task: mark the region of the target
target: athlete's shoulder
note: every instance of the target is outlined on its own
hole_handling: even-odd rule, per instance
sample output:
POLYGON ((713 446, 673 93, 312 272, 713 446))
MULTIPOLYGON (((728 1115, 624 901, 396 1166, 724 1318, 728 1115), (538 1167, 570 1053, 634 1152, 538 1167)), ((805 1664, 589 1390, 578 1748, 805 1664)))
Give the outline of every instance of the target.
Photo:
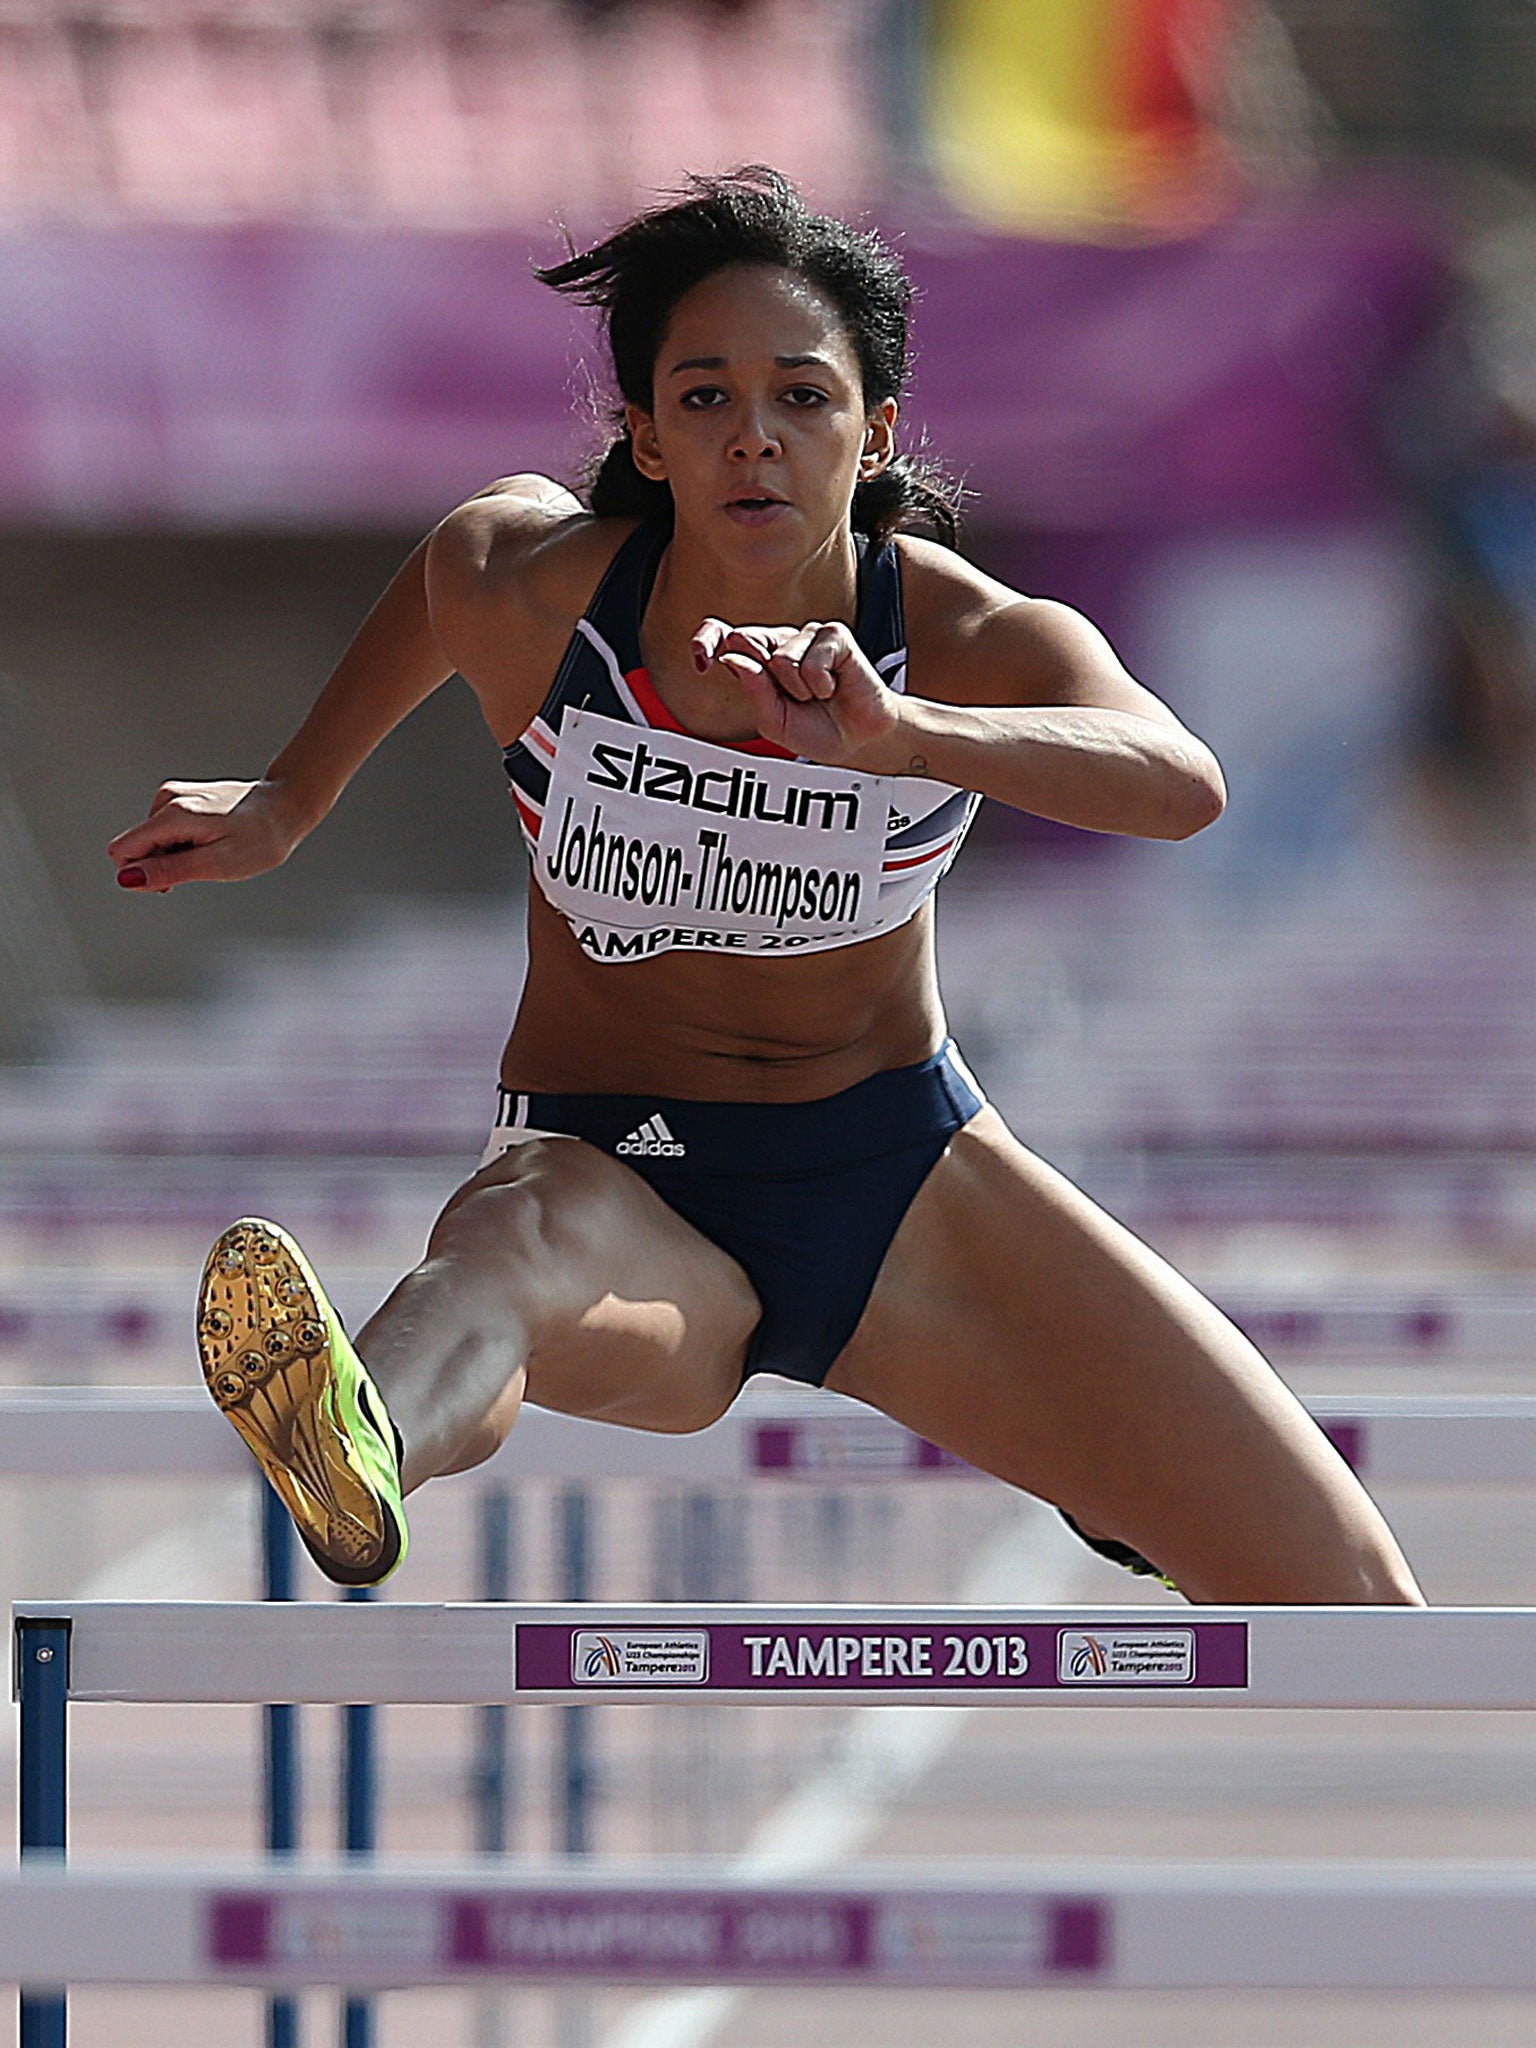
POLYGON ((495 722, 500 726, 539 678, 545 686, 567 638, 634 522, 593 516, 567 489, 542 476, 521 476, 502 480, 457 508, 431 535, 426 558, 426 588, 433 631, 445 654, 483 695, 496 701, 495 722))
POLYGON ((569 489, 540 474, 522 474, 498 480, 459 506, 440 523, 430 539, 427 560, 429 592, 438 604, 479 605, 507 602, 562 608, 574 602, 576 615, 584 607, 592 583, 633 523, 593 516, 569 489))
POLYGON ((1129 680, 1105 637, 1083 615, 1057 600, 1024 594, 983 571, 954 550, 918 536, 897 536, 903 575, 903 599, 911 664, 911 686, 918 694, 946 702, 1008 704, 1093 702, 1106 684, 1117 694, 1129 680))
POLYGON ((977 567, 955 549, 915 534, 901 533, 894 537, 902 571, 903 605, 910 626, 917 632, 954 635, 974 633, 986 620, 1009 607, 1034 602, 977 567))

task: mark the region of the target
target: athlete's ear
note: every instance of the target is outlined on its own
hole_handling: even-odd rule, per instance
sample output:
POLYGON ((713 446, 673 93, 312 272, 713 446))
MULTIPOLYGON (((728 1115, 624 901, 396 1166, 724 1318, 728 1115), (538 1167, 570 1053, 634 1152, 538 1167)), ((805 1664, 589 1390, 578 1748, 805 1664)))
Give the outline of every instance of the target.
POLYGON ((626 404, 624 411, 625 425, 630 437, 633 458, 636 469, 648 480, 662 482, 667 481, 667 472, 657 444, 654 416, 633 404, 626 404))
POLYGON ((899 411, 896 399, 888 398, 880 403, 870 414, 866 424, 865 437, 859 465, 859 477, 861 481, 870 479, 888 467, 895 454, 895 426, 899 411))

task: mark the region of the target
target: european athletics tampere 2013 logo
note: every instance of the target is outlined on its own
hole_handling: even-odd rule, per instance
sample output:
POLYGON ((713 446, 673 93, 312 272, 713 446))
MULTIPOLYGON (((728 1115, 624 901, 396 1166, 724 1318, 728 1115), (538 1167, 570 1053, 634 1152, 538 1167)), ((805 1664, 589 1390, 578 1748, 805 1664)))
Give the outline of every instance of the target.
POLYGON ((1190 1684, 1195 1677, 1195 1639, 1192 1629, 1132 1628, 1101 1632, 1062 1630, 1058 1642, 1058 1682, 1066 1684, 1149 1685, 1190 1684))
POLYGON ((587 1680, 616 1679, 622 1675, 622 1662, 617 1645, 606 1635, 585 1638, 586 1646, 580 1675, 587 1680))
POLYGON ((709 1639, 706 1631, 646 1629, 605 1632, 574 1630, 571 1643, 571 1682, 592 1685, 686 1685, 707 1683, 709 1671, 709 1639))
POLYGON ((1103 1645, 1095 1636, 1085 1634, 1075 1641, 1069 1655, 1063 1645, 1063 1676, 1074 1678, 1103 1678, 1108 1672, 1108 1657, 1103 1645))

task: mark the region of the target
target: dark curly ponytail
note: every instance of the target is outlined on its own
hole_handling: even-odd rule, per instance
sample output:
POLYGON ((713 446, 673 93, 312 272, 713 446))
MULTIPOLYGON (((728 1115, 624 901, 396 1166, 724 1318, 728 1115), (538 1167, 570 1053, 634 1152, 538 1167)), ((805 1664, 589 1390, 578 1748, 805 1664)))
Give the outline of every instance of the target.
POLYGON ((673 513, 672 495, 668 484, 645 477, 635 464, 631 439, 627 427, 620 424, 617 436, 593 466, 586 485, 592 512, 603 517, 634 517, 669 523, 673 513))
MULTIPOLYGON (((814 285, 839 312, 858 358, 866 407, 901 395, 908 373, 909 281, 885 243, 832 217, 812 213, 783 174, 763 166, 750 166, 725 176, 690 178, 681 197, 642 214, 592 248, 535 273, 543 283, 603 310, 618 389, 627 403, 652 411, 654 366, 674 308, 684 295, 713 273, 735 263, 762 263, 792 271, 814 285)), ((956 544, 961 490, 933 464, 902 454, 855 490, 851 515, 854 528, 881 539, 900 529, 921 529, 952 546, 956 544)), ((628 434, 621 428, 587 480, 591 507, 598 515, 670 520, 673 500, 668 485, 645 478, 635 466, 628 434)))

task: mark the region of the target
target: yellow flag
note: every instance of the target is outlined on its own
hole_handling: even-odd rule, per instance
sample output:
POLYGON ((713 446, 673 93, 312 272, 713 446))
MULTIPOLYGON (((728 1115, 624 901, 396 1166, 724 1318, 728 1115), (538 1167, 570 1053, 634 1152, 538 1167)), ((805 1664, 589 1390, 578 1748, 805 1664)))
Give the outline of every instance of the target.
POLYGON ((993 224, 1049 233, 1186 229, 1210 218, 1233 188, 1231 169, 1218 137, 1200 113, 1195 87, 1216 68, 1227 0, 942 0, 936 12, 931 130, 939 177, 962 208, 993 224))

